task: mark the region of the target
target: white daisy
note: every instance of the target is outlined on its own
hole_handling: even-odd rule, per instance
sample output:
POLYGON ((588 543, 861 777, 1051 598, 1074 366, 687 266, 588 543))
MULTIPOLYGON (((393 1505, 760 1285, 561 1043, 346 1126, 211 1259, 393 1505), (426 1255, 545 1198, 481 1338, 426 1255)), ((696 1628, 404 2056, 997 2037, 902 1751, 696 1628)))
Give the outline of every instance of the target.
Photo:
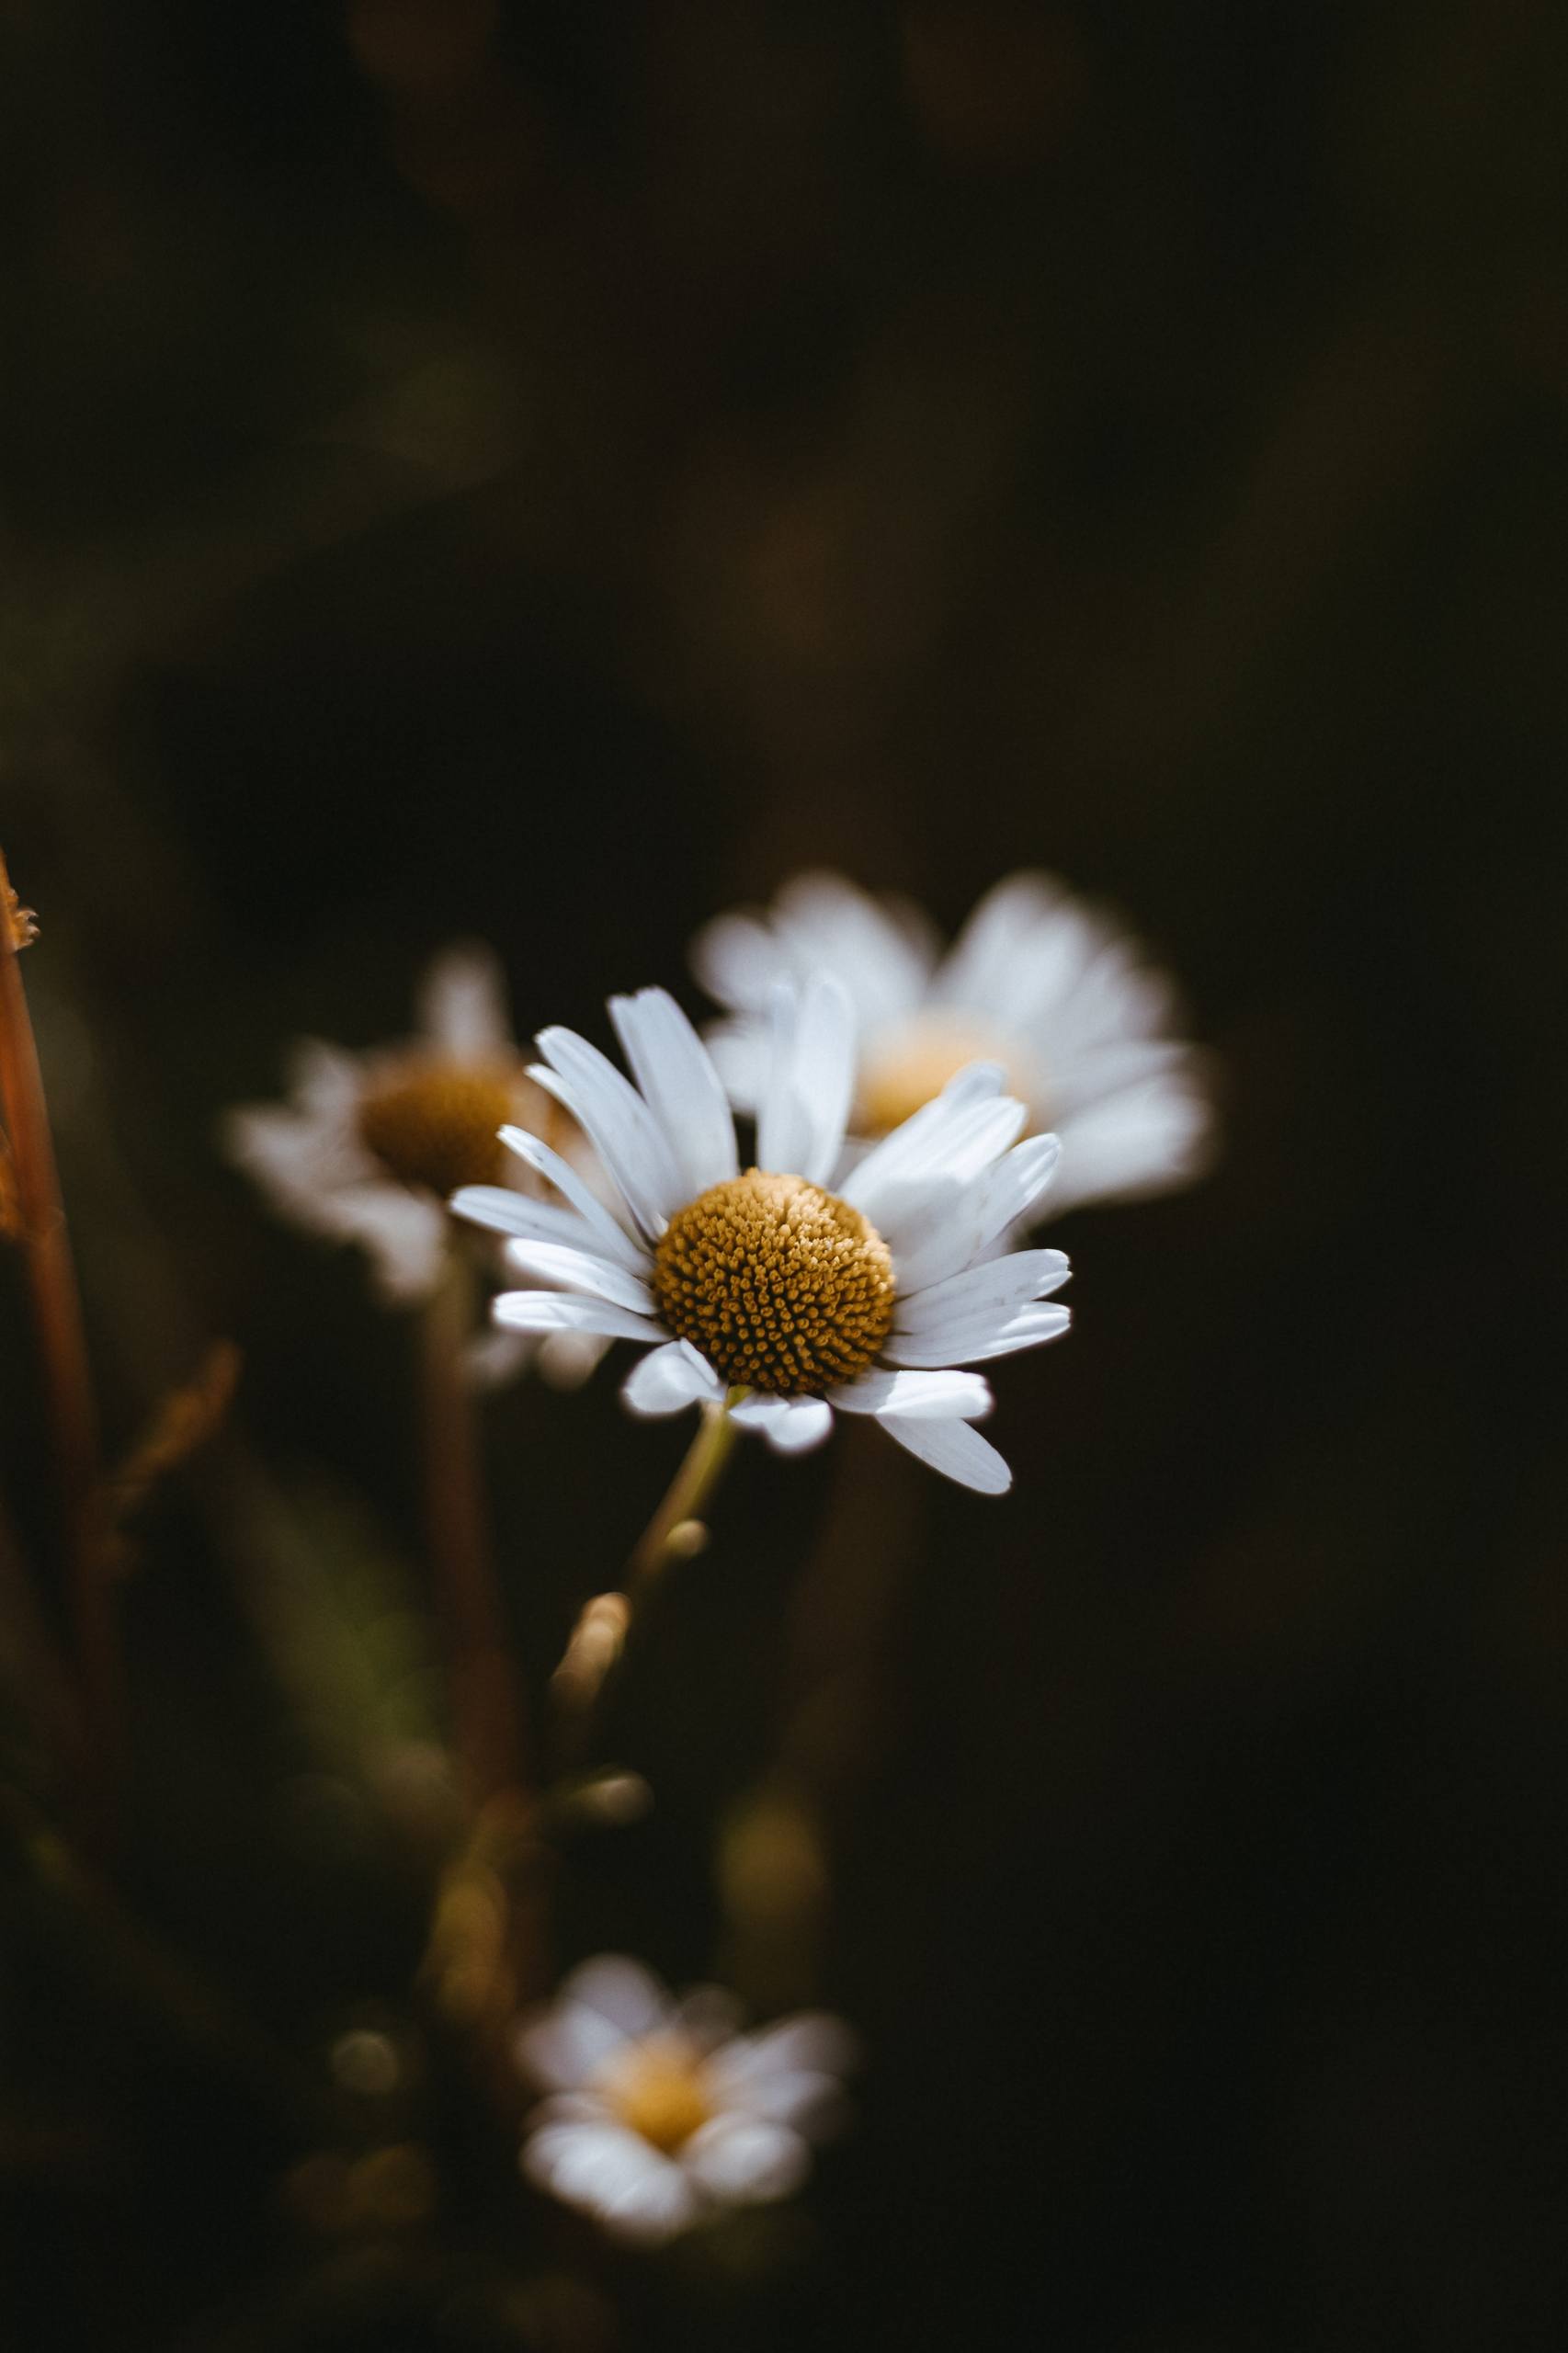
POLYGON ((835 2128, 843 2115, 842 2075, 854 2062, 854 2040, 841 2022, 824 2014, 801 2014, 751 2034, 737 2032, 738 2006, 718 1988, 702 1988, 676 2001, 636 1961, 604 1955, 576 1969, 550 2006, 524 2023, 517 2036, 517 2053, 528 2074, 550 2095, 527 2119, 522 2169, 536 2187, 593 2215, 616 2235, 647 2245, 663 2244, 704 2217, 728 2207, 770 2201, 793 2194, 810 2171, 810 2144, 835 2128))
MULTIPOLYGON (((528 1074, 509 1024, 499 965, 487 949, 472 945, 451 948, 432 960, 418 995, 419 1034, 406 1044, 356 1054, 316 1040, 301 1041, 292 1054, 286 1103, 239 1107, 226 1114, 222 1135, 229 1156, 250 1175, 282 1215, 310 1231, 365 1248, 382 1295, 393 1302, 414 1303, 430 1296, 440 1277, 448 1229, 447 1195, 462 1183, 507 1176, 511 1165, 497 1138, 507 1121, 553 1122, 557 1142, 568 1143, 566 1123, 528 1074)), ((569 1337, 547 1370, 559 1379, 579 1378, 597 1358, 599 1347, 569 1337)), ((488 1334, 475 1369, 491 1376, 509 1369, 528 1350, 513 1339, 498 1349, 488 1334)), ((519 1168, 514 1181, 538 1185, 519 1168)))
POLYGON ((776 992, 757 1126, 757 1165, 742 1170, 724 1087, 704 1045, 671 996, 655 988, 609 1005, 636 1086, 574 1032, 551 1028, 538 1040, 546 1062, 531 1073, 590 1137, 617 1191, 612 1209, 540 1138, 508 1127, 503 1140, 562 1194, 561 1204, 530 1201, 494 1187, 464 1188, 452 1202, 459 1213, 513 1236, 512 1261, 562 1289, 503 1293, 493 1306, 500 1325, 528 1332, 578 1331, 651 1343, 622 1392, 634 1412, 663 1415, 694 1404, 725 1408, 783 1451, 810 1448, 828 1434, 834 1408, 873 1415, 901 1445, 958 1482, 994 1494, 1011 1484, 1006 1461, 971 1426, 993 1402, 983 1378, 953 1369, 1055 1337, 1068 1326, 1067 1309, 1042 1302, 1066 1280, 1069 1263, 1059 1250, 1001 1251, 1001 1239, 1035 1206, 1057 1163, 1055 1137, 1017 1142, 1028 1117, 994 1064, 970 1066, 828 1189, 841 1163, 852 1081, 853 1022, 843 990, 828 980, 776 992))
POLYGON ((693 965, 707 989, 733 1016, 710 1040, 734 1102, 750 1109, 759 1102, 767 1057, 766 1008, 773 986, 813 973, 834 974, 850 995, 858 1031, 852 1131, 867 1138, 887 1132, 929 1098, 964 1064, 982 1058, 1001 1063, 1012 1090, 1028 1104, 1031 1127, 1057 1131, 1063 1145, 1062 1168, 1049 1202, 1051 1215, 1083 1200, 1142 1196, 1183 1184, 1202 1172, 1210 1131, 1210 1108, 1198 1054, 1168 1035, 1176 1006, 1171 983, 1144 963, 1137 943, 1101 910, 1074 898, 1051 877, 1023 872, 1001 882, 981 902, 947 955, 922 913, 903 902, 872 898, 833 873, 805 873, 785 885, 768 911, 725 915, 706 926, 694 944, 693 965))

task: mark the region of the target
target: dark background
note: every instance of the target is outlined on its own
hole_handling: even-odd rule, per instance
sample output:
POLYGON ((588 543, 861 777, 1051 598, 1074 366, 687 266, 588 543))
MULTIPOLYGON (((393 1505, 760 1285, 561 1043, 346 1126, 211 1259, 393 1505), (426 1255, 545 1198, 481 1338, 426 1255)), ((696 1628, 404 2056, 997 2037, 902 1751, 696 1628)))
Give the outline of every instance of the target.
MULTIPOLYGON (((682 969, 696 922, 812 863, 917 893, 950 926, 1000 871, 1041 863, 1119 903, 1177 973, 1224 1074, 1224 1155, 1189 1196, 1072 1217, 1074 1336, 1003 1371, 996 1429, 1018 1487, 992 1506, 860 1449, 789 1467, 749 1449, 625 1696, 619 1744, 661 1791, 653 1817, 582 1859, 563 1945, 628 1944, 680 1977, 722 1957, 710 1838, 824 1679, 834 1731, 806 1752, 836 1868, 821 1988, 866 2034, 861 2131, 828 2162, 792 2240, 713 2279, 681 2262, 611 2275, 631 2345, 1080 2346, 1096 2353, 1452 2353, 1562 2341, 1568 1681, 1558 1095, 1568 726, 1565 17, 1544 0, 1410 0, 1410 6, 834 5, 12 0, 1 9, 0 828, 44 929, 28 961, 112 1439, 221 1333, 246 1352, 239 1448, 307 1518, 413 1553, 404 1332, 369 1301, 359 1266, 275 1226, 216 1154, 222 1107, 274 1092, 288 1038, 396 1036, 422 959, 454 935, 495 942, 524 1032, 682 969), (786 1637, 812 1550, 813 1635, 786 1637)), ((312 2299, 276 2184, 302 2144, 230 2066, 184 2049, 17 1891, 0 1982, 1 2152, 17 2348, 526 2344, 442 2300, 439 2250, 506 2243, 511 2177, 453 2133, 438 2252, 312 2299)), ((395 2001, 419 1949, 416 1896, 367 1839, 300 1829, 301 1749, 211 1474, 161 1506, 126 1601, 137 1729, 131 1873, 137 1904, 301 2053, 363 2000, 395 2001)), ((607 1377, 578 1398, 513 1389, 490 1417, 513 1609, 537 1666, 646 1516, 676 1441, 624 1421, 607 1377)), ((7 1283, 1 1455, 25 1529, 40 1449, 20 1295, 7 1283)))

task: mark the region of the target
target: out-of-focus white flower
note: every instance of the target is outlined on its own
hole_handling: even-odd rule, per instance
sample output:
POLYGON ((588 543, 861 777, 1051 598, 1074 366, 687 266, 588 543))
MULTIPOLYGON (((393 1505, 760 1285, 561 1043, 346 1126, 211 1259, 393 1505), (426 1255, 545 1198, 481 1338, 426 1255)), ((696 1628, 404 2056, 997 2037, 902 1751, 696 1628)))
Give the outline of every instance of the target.
POLYGON ((526 2176, 539 2188, 592 2214, 615 2235, 647 2245, 662 2244, 718 2210, 782 2199, 798 2189, 810 2169, 810 2145, 835 2128, 843 2116, 842 2077, 855 2061, 854 2040, 841 2022, 826 2014, 801 2014, 753 2033, 740 2033, 738 2005, 719 1988, 701 1988, 676 2001, 642 1965, 623 1956, 603 1956, 575 1970, 549 2006, 524 2022, 517 2036, 517 2053, 529 2076, 549 2095, 528 2119, 521 2160, 526 2176))
MULTIPOLYGON (((428 1296, 440 1277, 448 1222, 446 1197, 460 1184, 492 1178, 535 1184, 503 1150, 498 1131, 512 1120, 554 1121, 557 1142, 567 1142, 566 1126, 549 1097, 530 1081, 510 1027, 499 966, 488 950, 474 945, 451 948, 432 960, 419 988, 417 1037, 406 1043, 357 1054, 316 1040, 303 1040, 292 1051, 287 1102, 233 1108, 222 1124, 225 1148, 280 1214, 307 1230, 365 1248, 382 1295, 392 1302, 415 1302, 428 1296)), ((528 1353, 512 1338, 487 1333, 474 1358, 477 1378, 497 1379, 528 1353)), ((556 1360, 540 1368, 568 1382, 590 1369, 601 1348, 572 1336, 556 1360)))
POLYGON ((858 1029, 853 1131, 868 1138, 887 1132, 936 1094, 959 1068, 980 1058, 1000 1063, 1036 1130, 1054 1129, 1063 1145, 1061 1171, 1041 1212, 1054 1215, 1080 1201, 1144 1196, 1190 1182, 1206 1165, 1212 1116, 1199 1056, 1169 1035, 1176 1011, 1172 983, 1144 962, 1138 944, 1103 910, 1075 899, 1052 877, 1023 872, 998 883, 980 904, 946 955, 926 916, 905 902, 871 897, 833 873, 804 873, 785 885, 767 911, 729 914, 708 924, 694 944, 693 965, 708 991, 733 1014, 709 1040, 734 1102, 748 1109, 759 1103, 767 1062, 767 1006, 772 987, 818 972, 835 976, 851 999, 858 1029))
POLYGON ((1068 1261, 1058 1250, 1006 1251, 1002 1239, 1028 1214, 1051 1179, 1059 1149, 1054 1136, 1016 1142, 1028 1119, 994 1064, 970 1066, 838 1179, 853 1077, 853 1026, 847 999, 834 981, 775 992, 757 1128, 757 1166, 741 1170, 733 1116, 717 1070, 688 1020, 662 989, 610 1000, 610 1014, 637 1085, 573 1031, 545 1029, 533 1077, 561 1102, 596 1147, 617 1193, 610 1207, 540 1137, 508 1127, 504 1141, 562 1195, 561 1203, 531 1201, 495 1187, 468 1187, 453 1198, 456 1211, 512 1236, 511 1262, 562 1289, 503 1293, 493 1309, 500 1325, 529 1333, 577 1331, 653 1344, 624 1385, 627 1404, 644 1415, 720 1404, 785 1452, 810 1448, 828 1434, 834 1408, 874 1416, 901 1445, 951 1479, 990 1494, 1011 1484, 1006 1462, 971 1426, 993 1403, 983 1377, 954 1369, 1051 1339, 1067 1328, 1068 1310, 1042 1302, 1068 1279, 1068 1261))

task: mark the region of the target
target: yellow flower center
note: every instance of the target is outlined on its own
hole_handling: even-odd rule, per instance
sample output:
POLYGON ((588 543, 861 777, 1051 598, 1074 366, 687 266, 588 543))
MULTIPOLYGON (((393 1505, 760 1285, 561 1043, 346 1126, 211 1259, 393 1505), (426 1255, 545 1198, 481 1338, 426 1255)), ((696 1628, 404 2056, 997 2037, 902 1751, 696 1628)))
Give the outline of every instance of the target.
POLYGON ((1006 1091, 1026 1101, 1038 1101, 1040 1089, 1016 1043, 969 1017, 938 1009, 926 1013, 881 1038, 869 1039, 862 1053, 853 1124, 858 1133, 872 1137, 888 1133, 934 1097, 965 1067, 976 1062, 999 1063, 1006 1073, 1006 1091))
POLYGON ((433 1060, 410 1060, 367 1090, 359 1104, 358 1120, 360 1140, 391 1174, 404 1183, 444 1197, 465 1184, 497 1182, 502 1175, 504 1149, 497 1137, 500 1127, 517 1115, 517 1088, 513 1075, 503 1067, 466 1066, 433 1060))
POLYGON ((896 1291, 889 1247, 857 1209, 799 1176, 754 1170, 710 1188, 673 1219, 656 1251, 652 1284, 665 1322, 676 1336, 691 1341, 727 1383, 785 1395, 814 1394, 858 1376, 872 1364, 891 1329, 896 1291))
POLYGON ((666 2155, 671 2155, 716 2112, 706 2086, 701 2062, 687 2044, 672 2037, 653 2039, 637 2045, 615 2063, 601 2087, 608 2103, 620 2122, 666 2155))

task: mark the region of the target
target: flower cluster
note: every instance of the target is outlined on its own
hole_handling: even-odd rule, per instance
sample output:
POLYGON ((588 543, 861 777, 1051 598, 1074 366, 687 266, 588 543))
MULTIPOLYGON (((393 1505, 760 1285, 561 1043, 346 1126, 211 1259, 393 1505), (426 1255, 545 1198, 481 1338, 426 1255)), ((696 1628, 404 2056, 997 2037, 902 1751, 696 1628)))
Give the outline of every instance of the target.
MULTIPOLYGON (((430 970, 416 1042, 358 1058, 318 1044, 300 1048, 291 1102, 232 1113, 229 1147, 286 1214, 328 1236, 362 1244, 389 1300, 432 1299, 472 1228, 526 1288, 502 1288, 490 1311, 502 1347, 579 1375, 618 1339, 639 1347, 621 1395, 639 1416, 702 1409, 703 1430, 658 1528, 669 1544, 734 1430, 755 1431, 784 1455, 815 1447, 840 1413, 871 1418, 901 1447, 960 1486, 994 1495, 1011 1485, 1009 1466, 976 1427, 994 1403, 980 1366, 1064 1334, 1067 1257, 1028 1238, 1042 1219, 1075 1203, 1154 1193, 1198 1174, 1210 1143, 1209 1095, 1199 1058, 1172 1037, 1173 993, 1113 924, 1043 876, 1021 874, 996 887, 945 955, 919 913, 824 874, 798 877, 766 912, 722 916, 695 943, 696 970, 725 1014, 705 1038, 661 987, 608 1001, 625 1069, 570 1029, 545 1028, 526 1067, 508 1030, 494 964, 478 950, 451 951, 430 970)), ((517 2030, 518 2062, 544 2097, 528 2119, 522 2162, 529 2181, 626 2239, 653 2246, 724 2209, 792 2193, 838 2113, 853 2044, 838 2021, 812 2013, 745 2034, 734 2001, 710 1987, 673 2000, 637 1961, 608 1955, 580 1967, 517 2030)), ((595 1689, 625 1630, 639 1567, 635 1554, 623 1591, 591 1601, 568 1654, 571 1690, 595 1689)))

